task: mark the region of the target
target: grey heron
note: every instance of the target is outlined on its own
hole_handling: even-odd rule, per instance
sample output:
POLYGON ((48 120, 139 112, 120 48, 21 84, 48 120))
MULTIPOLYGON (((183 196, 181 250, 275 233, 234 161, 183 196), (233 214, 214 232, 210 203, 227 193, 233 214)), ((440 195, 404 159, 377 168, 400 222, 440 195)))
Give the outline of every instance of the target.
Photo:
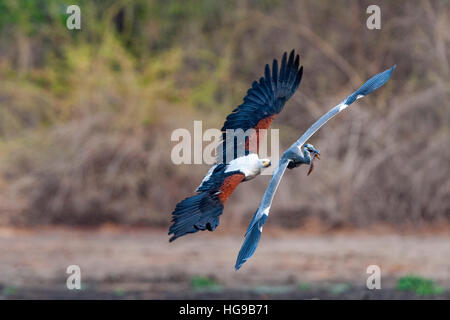
POLYGON ((275 169, 269 184, 264 194, 261 202, 253 217, 245 235, 244 242, 239 252, 234 269, 239 270, 244 263, 254 254, 261 237, 263 227, 268 217, 274 195, 287 168, 294 168, 303 164, 308 164, 311 166, 308 174, 311 172, 314 159, 319 157, 319 151, 310 144, 305 144, 317 130, 319 130, 325 123, 344 110, 357 100, 364 97, 383 85, 387 82, 396 66, 393 67, 372 77, 358 89, 329 111, 320 118, 294 143, 284 152, 275 169))

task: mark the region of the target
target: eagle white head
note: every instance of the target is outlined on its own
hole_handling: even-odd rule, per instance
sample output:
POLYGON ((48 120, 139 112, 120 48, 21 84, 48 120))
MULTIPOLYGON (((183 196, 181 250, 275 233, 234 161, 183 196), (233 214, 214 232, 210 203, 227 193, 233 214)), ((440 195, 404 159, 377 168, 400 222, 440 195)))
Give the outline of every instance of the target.
POLYGON ((270 166, 271 165, 271 161, 268 159, 259 159, 259 162, 260 168, 266 168, 270 166))

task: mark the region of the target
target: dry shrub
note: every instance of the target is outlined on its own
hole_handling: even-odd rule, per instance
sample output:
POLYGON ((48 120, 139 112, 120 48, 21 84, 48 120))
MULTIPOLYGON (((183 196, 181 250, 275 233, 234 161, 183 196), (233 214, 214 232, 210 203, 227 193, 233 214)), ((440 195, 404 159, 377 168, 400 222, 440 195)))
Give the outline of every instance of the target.
MULTIPOLYGON (((208 166, 174 166, 170 160, 170 134, 176 127, 192 128, 192 119, 204 121, 204 129, 221 126, 226 115, 240 103, 250 83, 261 76, 264 64, 293 48, 300 52, 305 71, 300 89, 272 125, 280 130, 281 143, 287 148, 315 120, 372 75, 397 64, 397 68, 387 85, 360 101, 321 129, 310 141, 321 149, 323 159, 309 178, 304 167, 287 172, 275 197, 270 222, 284 227, 301 225, 310 217, 319 217, 325 226, 360 225, 382 222, 394 225, 450 222, 449 138, 450 48, 449 1, 417 1, 382 3, 382 31, 367 30, 365 23, 369 1, 272 1, 256 2, 250 0, 227 4, 227 10, 222 10, 222 1, 206 2, 202 12, 193 1, 187 7, 178 2, 137 2, 136 7, 123 0, 113 7, 108 2, 91 5, 86 29, 72 37, 63 26, 58 29, 55 22, 44 29, 38 28, 31 33, 19 26, 7 26, 0 34, 0 82, 0 223, 94 225, 106 222, 137 225, 169 225, 171 211, 177 202, 192 194, 208 166)), ((242 185, 227 203, 222 224, 247 223, 255 210, 270 178, 259 177, 242 185)))
POLYGON ((157 203, 164 200, 160 193, 154 192, 157 187, 152 179, 152 166, 149 162, 162 160, 148 155, 154 153, 155 144, 145 144, 144 134, 131 134, 113 129, 109 116, 98 116, 84 121, 72 122, 53 131, 45 150, 35 149, 14 156, 21 163, 27 163, 26 171, 14 169, 9 172, 22 171, 16 176, 9 177, 12 182, 19 184, 17 192, 26 196, 26 205, 22 212, 13 219, 15 223, 35 224, 96 225, 107 222, 130 224, 152 223, 154 225, 165 223, 165 219, 154 212, 158 207, 157 203), (39 153, 44 153, 44 157, 33 157, 39 153))

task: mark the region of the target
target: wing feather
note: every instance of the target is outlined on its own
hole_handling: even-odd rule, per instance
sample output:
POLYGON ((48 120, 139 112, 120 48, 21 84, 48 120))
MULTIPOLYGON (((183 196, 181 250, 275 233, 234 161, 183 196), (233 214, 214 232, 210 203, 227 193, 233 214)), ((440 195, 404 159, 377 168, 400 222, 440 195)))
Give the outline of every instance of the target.
POLYGON ((217 149, 217 161, 220 163, 228 163, 238 157, 244 155, 257 151, 250 148, 252 144, 246 143, 251 137, 245 137, 245 143, 240 142, 236 143, 236 137, 227 135, 227 130, 233 130, 241 129, 244 134, 250 129, 255 129, 259 138, 261 138, 259 130, 268 128, 260 126, 263 125, 268 127, 272 121, 260 121, 269 118, 273 121, 274 116, 281 112, 286 102, 295 92, 300 84, 304 67, 300 67, 300 57, 292 50, 289 56, 289 60, 287 63, 287 52, 284 53, 281 62, 281 67, 276 59, 272 61, 272 68, 267 64, 264 70, 264 77, 261 77, 258 82, 254 80, 243 101, 243 103, 233 110, 233 112, 227 117, 222 129, 222 142, 217 149))
POLYGON ((291 147, 295 147, 299 148, 319 129, 327 122, 332 118, 345 109, 356 100, 361 98, 369 94, 377 89, 386 83, 389 79, 392 73, 396 66, 395 64, 392 68, 388 69, 383 72, 376 75, 367 81, 357 90, 350 95, 339 104, 333 108, 316 121, 291 147))
POLYGON ((267 220, 271 204, 282 177, 288 165, 290 160, 284 157, 282 157, 279 162, 270 181, 269 185, 264 194, 263 198, 259 207, 255 213, 246 233, 244 242, 239 252, 237 260, 235 265, 235 269, 238 270, 254 253, 259 242, 261 235, 263 226, 267 220))

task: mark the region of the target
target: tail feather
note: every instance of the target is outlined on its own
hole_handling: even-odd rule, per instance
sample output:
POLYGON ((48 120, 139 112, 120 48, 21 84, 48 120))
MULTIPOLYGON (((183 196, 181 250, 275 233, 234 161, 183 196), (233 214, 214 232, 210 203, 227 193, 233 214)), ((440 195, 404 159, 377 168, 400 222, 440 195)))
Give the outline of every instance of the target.
POLYGON ((267 215, 262 215, 258 220, 253 222, 249 229, 247 231, 244 242, 239 252, 235 267, 236 270, 239 270, 244 263, 253 255, 257 247, 261 237, 263 225, 264 225, 267 219, 267 215))
POLYGON ((344 103, 348 105, 352 104, 358 97, 367 95, 374 91, 386 83, 389 79, 396 66, 395 64, 392 68, 385 70, 385 71, 374 76, 367 81, 357 90, 354 93, 347 97, 344 103))
POLYGON ((260 217, 258 214, 258 209, 253 216, 251 221, 244 236, 247 237, 247 236, 253 228, 258 221, 259 221, 260 217))
POLYGON ((175 209, 172 213, 172 224, 169 230, 169 235, 174 235, 170 238, 170 242, 189 233, 194 233, 200 230, 205 230, 214 231, 219 224, 219 217, 223 210, 223 206, 216 196, 208 192, 203 192, 188 198, 178 203, 175 209))

